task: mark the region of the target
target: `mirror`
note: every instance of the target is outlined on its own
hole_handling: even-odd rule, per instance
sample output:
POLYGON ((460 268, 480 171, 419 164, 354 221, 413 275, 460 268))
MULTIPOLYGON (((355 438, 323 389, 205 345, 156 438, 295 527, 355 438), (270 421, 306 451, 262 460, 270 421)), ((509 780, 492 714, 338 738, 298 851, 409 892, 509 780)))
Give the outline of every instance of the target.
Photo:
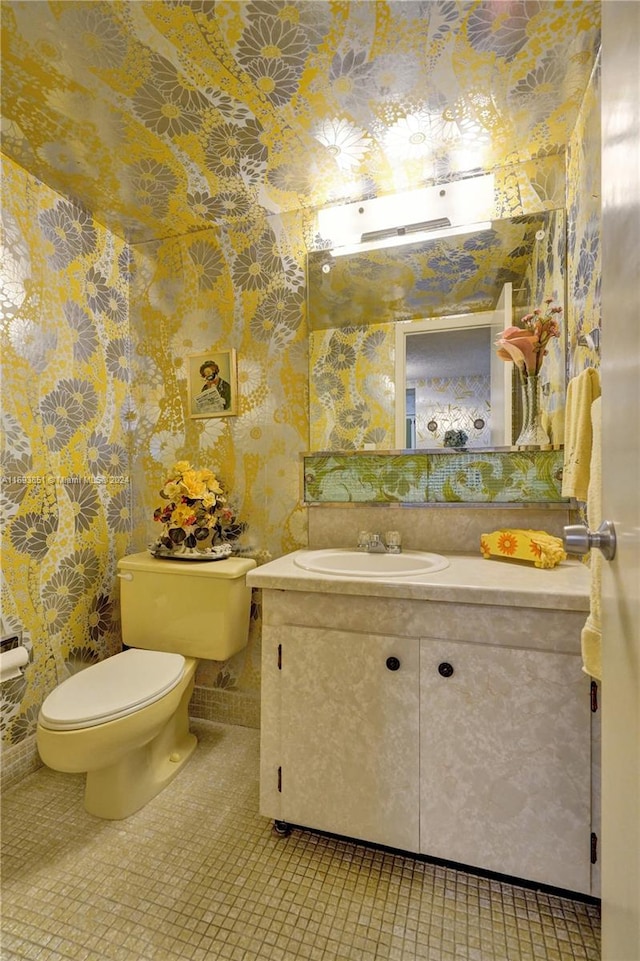
MULTIPOLYGON (((407 448, 404 404, 405 388, 396 369, 396 329, 420 322, 434 331, 439 327, 443 344, 462 316, 495 312, 506 283, 511 285, 514 303, 500 319, 487 325, 502 330, 550 297, 565 308, 566 218, 561 209, 492 222, 490 227, 460 235, 339 256, 339 249, 308 254, 308 308, 310 324, 310 450, 390 450, 407 448)), ((548 420, 556 425, 556 431, 549 431, 552 444, 562 443, 560 425, 563 420, 565 385, 565 340, 563 323, 560 338, 552 343, 543 366, 543 396, 548 420)), ((501 429, 490 429, 490 442, 483 427, 476 438, 483 448, 510 446, 517 432, 518 398, 510 383, 511 365, 501 362, 503 387, 502 410, 493 412, 501 429)), ((415 439, 421 450, 444 447, 444 432, 427 431, 428 436, 415 439)), ((492 334, 483 366, 474 376, 486 377, 494 351, 492 334)), ((480 326, 478 316, 467 325, 480 326)))

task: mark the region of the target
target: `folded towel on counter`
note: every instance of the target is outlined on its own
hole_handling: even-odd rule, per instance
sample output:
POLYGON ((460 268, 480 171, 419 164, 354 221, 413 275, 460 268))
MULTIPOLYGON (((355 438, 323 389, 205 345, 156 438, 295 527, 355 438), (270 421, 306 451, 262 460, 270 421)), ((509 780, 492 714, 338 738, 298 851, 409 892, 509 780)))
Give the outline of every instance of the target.
POLYGON ((561 539, 542 531, 519 529, 501 529, 490 533, 481 535, 481 552, 483 557, 487 559, 493 557, 505 559, 521 560, 533 563, 536 567, 549 569, 566 559, 566 553, 561 539))
POLYGON ((591 406, 601 393, 599 372, 593 368, 586 368, 576 377, 569 381, 566 399, 564 441, 564 461, 562 487, 562 497, 574 497, 583 502, 587 500, 592 444, 591 406))
MULTIPOLYGON (((583 665, 583 671, 592 677, 602 680, 601 648, 602 644, 601 623, 601 575, 603 559, 600 550, 591 550, 589 557, 589 563, 591 575, 590 592, 590 612, 581 634, 581 641, 583 665)), ((589 529, 596 530, 602 522, 601 483, 601 399, 597 398, 592 404, 591 413, 593 439, 590 466, 590 477, 587 498, 587 518, 589 529)))

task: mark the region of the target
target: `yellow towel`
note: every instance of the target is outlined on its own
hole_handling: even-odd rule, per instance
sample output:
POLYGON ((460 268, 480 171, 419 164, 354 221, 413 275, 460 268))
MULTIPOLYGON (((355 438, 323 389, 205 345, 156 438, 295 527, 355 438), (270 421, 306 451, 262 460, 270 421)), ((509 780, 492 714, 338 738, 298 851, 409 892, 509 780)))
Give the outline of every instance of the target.
MULTIPOLYGON (((602 680, 601 651, 601 583, 602 555, 599 550, 592 550, 590 554, 589 561, 591 574, 590 597, 590 612, 581 634, 581 641, 583 664, 583 672, 599 680, 602 680)), ((592 404, 591 417, 593 439, 590 466, 590 478, 587 499, 587 517, 589 528, 596 531, 602 520, 601 489, 601 399, 597 398, 592 404)))
POLYGON ((541 420, 543 428, 549 438, 551 444, 556 445, 560 445, 564 443, 565 420, 565 412, 563 408, 552 413, 543 412, 541 420))
POLYGON ((593 368, 587 368, 569 382, 567 392, 565 414, 564 462, 562 488, 562 496, 573 497, 583 502, 587 500, 592 442, 591 405, 601 394, 599 372, 593 368))

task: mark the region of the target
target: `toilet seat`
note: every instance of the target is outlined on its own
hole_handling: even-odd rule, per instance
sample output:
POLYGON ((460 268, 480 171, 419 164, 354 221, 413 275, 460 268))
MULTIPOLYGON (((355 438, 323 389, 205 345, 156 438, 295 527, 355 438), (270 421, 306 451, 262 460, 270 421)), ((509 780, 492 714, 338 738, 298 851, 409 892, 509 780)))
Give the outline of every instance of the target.
POLYGON ((146 650, 130 649, 101 661, 65 680, 47 696, 40 711, 39 722, 45 728, 62 731, 92 727, 128 715, 160 699, 180 682, 185 670, 185 658, 179 654, 146 650))

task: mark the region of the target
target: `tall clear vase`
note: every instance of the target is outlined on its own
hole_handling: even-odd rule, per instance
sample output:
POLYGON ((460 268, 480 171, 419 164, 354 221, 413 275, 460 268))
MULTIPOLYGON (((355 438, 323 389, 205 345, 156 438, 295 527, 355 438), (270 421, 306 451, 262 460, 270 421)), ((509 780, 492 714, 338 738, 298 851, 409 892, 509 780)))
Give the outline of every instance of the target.
POLYGON ((538 447, 550 444, 549 437, 542 426, 541 387, 539 375, 529 374, 520 378, 522 394, 523 420, 521 432, 515 442, 516 446, 523 447, 538 447))

